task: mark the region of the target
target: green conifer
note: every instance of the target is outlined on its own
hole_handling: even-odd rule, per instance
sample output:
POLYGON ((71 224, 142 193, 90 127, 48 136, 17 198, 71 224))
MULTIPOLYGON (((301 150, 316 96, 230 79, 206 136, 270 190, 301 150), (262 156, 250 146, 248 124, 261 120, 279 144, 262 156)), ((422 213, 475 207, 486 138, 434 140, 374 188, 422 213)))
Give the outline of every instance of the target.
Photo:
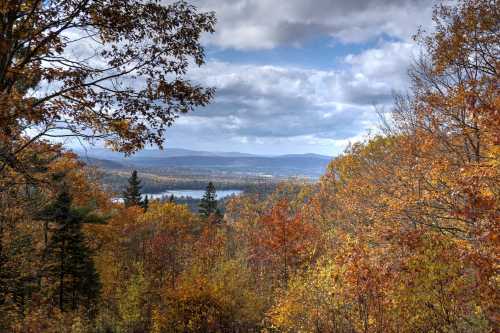
POLYGON ((147 194, 144 199, 141 203, 141 207, 143 208, 145 212, 148 210, 149 206, 149 198, 147 194))
POLYGON ((135 170, 131 173, 131 177, 128 180, 128 185, 126 189, 123 194, 124 203, 126 207, 137 206, 142 206, 143 204, 141 196, 141 182, 138 177, 137 171, 135 170))
POLYGON ((49 298, 63 311, 70 309, 74 310, 82 306, 90 309, 95 303, 99 295, 100 287, 99 277, 92 260, 92 253, 87 245, 81 227, 83 223, 98 223, 100 219, 89 213, 89 210, 73 208, 71 197, 67 189, 63 189, 53 204, 43 211, 41 215, 41 219, 50 220, 55 226, 55 230, 45 251, 45 262, 43 271, 49 298))
POLYGON ((212 182, 209 182, 204 195, 203 196, 199 205, 199 214, 204 217, 208 217, 218 211, 217 206, 217 196, 215 187, 212 182))

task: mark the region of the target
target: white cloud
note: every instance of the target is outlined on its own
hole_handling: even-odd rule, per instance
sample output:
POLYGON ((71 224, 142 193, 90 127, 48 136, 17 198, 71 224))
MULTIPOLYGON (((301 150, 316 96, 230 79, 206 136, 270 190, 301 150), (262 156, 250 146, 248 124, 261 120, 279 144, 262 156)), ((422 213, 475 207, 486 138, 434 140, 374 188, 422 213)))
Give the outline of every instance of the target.
POLYGON ((420 25, 430 26, 432 0, 427 0, 191 0, 203 10, 215 10, 218 20, 215 34, 207 37, 206 43, 219 47, 244 50, 255 49, 269 49, 285 45, 298 46, 314 36, 331 36, 334 42, 354 43, 377 39, 380 43, 373 48, 345 56, 340 67, 329 70, 267 65, 248 65, 211 61, 200 68, 193 67, 189 77, 203 85, 217 87, 215 103, 193 113, 181 116, 167 134, 168 143, 176 146, 220 151, 222 147, 251 152, 286 153, 311 151, 327 153, 337 152, 350 142, 356 141, 375 128, 377 117, 372 104, 391 105, 393 90, 405 90, 407 86, 406 70, 417 49, 409 38, 420 25))
POLYGON ((375 49, 347 56, 344 60, 345 67, 335 70, 320 70, 261 65, 243 65, 212 61, 203 66, 192 71, 190 75, 192 79, 205 85, 215 86, 217 91, 214 103, 189 115, 182 116, 172 130, 170 137, 191 137, 213 147, 230 145, 234 149, 243 146, 252 148, 286 147, 292 152, 297 149, 305 151, 337 151, 348 143, 358 140, 368 132, 376 129, 378 118, 372 104, 389 106, 392 102, 392 91, 406 89, 406 70, 414 50, 412 44, 396 42, 383 42, 375 49))
POLYGON ((408 40, 420 25, 429 26, 430 22, 433 0, 317 0, 313 1, 301 0, 195 0, 191 1, 202 10, 212 10, 216 12, 218 23, 215 34, 207 37, 207 42, 220 47, 240 49, 269 49, 281 45, 299 45, 308 39, 322 35, 328 35, 342 42, 364 42, 372 38, 384 35, 394 37, 400 40, 408 40))
POLYGON ((386 103, 392 99, 392 90, 402 91, 407 89, 407 70, 412 61, 417 57, 417 52, 418 48, 415 44, 403 42, 397 42, 387 43, 387 42, 374 49, 369 49, 357 55, 350 54, 343 61, 351 67, 345 74, 348 87, 344 91, 344 98, 355 103, 368 103, 375 104, 386 103))

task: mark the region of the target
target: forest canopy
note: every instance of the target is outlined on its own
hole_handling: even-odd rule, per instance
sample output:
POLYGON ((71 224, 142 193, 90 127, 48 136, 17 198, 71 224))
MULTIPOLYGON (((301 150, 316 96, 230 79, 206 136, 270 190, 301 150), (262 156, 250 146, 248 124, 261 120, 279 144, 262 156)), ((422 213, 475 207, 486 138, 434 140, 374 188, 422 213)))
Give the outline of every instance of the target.
POLYGON ((222 214, 217 208, 215 187, 209 185, 199 215, 174 202, 141 201, 139 176, 131 176, 126 205, 112 200, 112 195, 102 187, 98 171, 83 165, 73 153, 46 138, 63 135, 105 140, 116 149, 130 154, 150 143, 162 144, 165 128, 171 125, 177 115, 207 104, 215 91, 195 84, 184 78, 189 66, 203 64, 204 52, 199 36, 214 29, 215 17, 181 1, 166 6, 157 2, 124 0, 6 1, 0 5, 0 282, 0 332, 458 332, 496 332, 500 325, 499 254, 500 242, 500 99, 498 95, 500 38, 498 0, 463 0, 434 7, 434 30, 418 32, 415 37, 423 52, 409 70, 410 90, 396 97, 390 116, 379 134, 351 145, 333 160, 319 182, 282 182, 269 194, 247 193, 229 199, 222 214), (100 51, 85 61, 71 57, 67 50, 87 42, 101 45, 100 51))
POLYGON ((202 65, 204 61, 204 50, 199 41, 201 34, 213 32, 215 21, 214 13, 200 13, 193 6, 181 1, 166 5, 154 1, 118 0, 71 0, 29 1, 7 0, 0 5, 0 31, 1 37, 0 60, 0 162, 3 168, 8 167, 26 171, 21 165, 28 162, 16 161, 23 157, 23 152, 43 139, 72 137, 90 141, 99 139, 115 149, 129 154, 149 144, 163 145, 165 128, 171 126, 177 116, 209 103, 214 89, 203 87, 188 80, 185 75, 190 64, 202 65))

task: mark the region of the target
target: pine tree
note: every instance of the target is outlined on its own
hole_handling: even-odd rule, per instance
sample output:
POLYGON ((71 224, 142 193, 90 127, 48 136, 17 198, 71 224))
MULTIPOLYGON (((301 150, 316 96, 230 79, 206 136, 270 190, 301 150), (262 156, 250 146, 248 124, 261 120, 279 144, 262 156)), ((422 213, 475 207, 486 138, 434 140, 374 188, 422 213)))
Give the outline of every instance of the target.
POLYGON ((217 206, 217 197, 216 190, 212 182, 209 182, 204 195, 201 200, 201 201, 199 205, 199 214, 204 217, 208 217, 218 211, 217 206))
POLYGON ((67 190, 63 189, 52 205, 41 214, 41 218, 56 224, 56 228, 45 251, 45 262, 43 271, 47 287, 48 295, 59 307, 61 311, 65 311, 69 307, 74 310, 81 306, 91 308, 99 296, 100 286, 99 277, 91 257, 92 253, 86 244, 84 235, 81 228, 83 223, 94 223, 100 219, 92 215, 85 209, 72 208, 72 199, 67 190))
POLYGON ((126 207, 137 206, 142 206, 143 204, 141 197, 141 182, 138 177, 137 171, 134 170, 131 175, 131 176, 128 180, 128 186, 123 194, 124 203, 126 207))
POLYGON ((141 203, 141 207, 143 208, 145 212, 148 210, 149 206, 149 199, 147 195, 146 195, 144 199, 141 203))

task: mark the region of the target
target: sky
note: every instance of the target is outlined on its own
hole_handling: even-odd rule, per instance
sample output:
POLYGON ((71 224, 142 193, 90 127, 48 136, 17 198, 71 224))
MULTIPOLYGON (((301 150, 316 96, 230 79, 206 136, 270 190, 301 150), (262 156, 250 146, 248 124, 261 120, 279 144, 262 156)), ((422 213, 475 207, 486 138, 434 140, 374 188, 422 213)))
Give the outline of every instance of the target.
POLYGON ((206 50, 206 64, 191 69, 189 76, 195 82, 216 88, 216 97, 209 106, 181 116, 167 132, 166 150, 170 147, 214 151, 235 151, 260 154, 317 153, 332 156, 339 154, 350 143, 365 139, 368 135, 376 132, 379 120, 376 109, 391 110, 393 92, 403 92, 408 88, 407 68, 421 51, 412 38, 420 27, 427 29, 431 26, 433 0, 190 0, 201 11, 215 11, 218 21, 215 34, 203 36, 203 44, 206 50))

